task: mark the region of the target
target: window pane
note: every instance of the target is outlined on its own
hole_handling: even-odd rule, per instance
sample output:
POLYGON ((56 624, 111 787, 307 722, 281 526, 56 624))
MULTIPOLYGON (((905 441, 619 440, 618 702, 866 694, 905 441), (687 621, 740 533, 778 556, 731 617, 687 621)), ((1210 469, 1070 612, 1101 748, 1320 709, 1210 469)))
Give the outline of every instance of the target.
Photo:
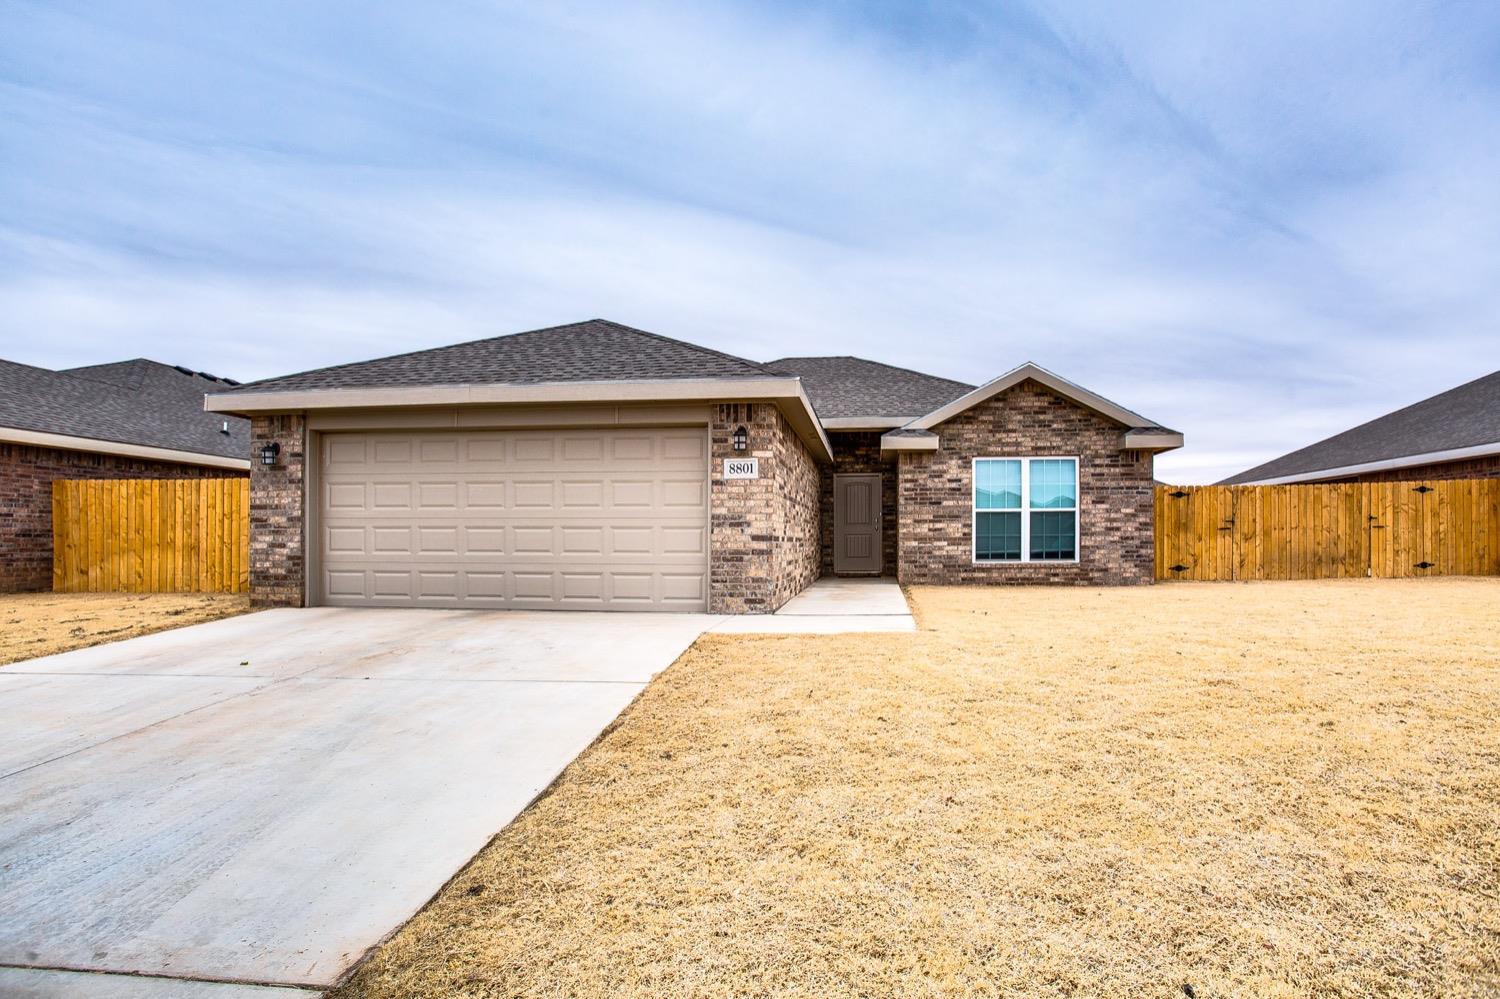
POLYGON ((980 560, 1019 560, 1021 556, 1021 514, 1017 512, 981 512, 976 515, 976 558, 980 560))
POLYGON ((1018 460, 991 460, 979 460, 975 466, 976 486, 975 505, 978 510, 995 509, 1020 510, 1021 505, 1021 466, 1018 460))
POLYGON ((1076 462, 1072 459, 1037 459, 1030 462, 1030 507, 1034 509, 1073 509, 1076 505, 1076 462))
POLYGON ((1030 559, 1035 560, 1070 560, 1076 558, 1075 513, 1070 512, 1035 512, 1030 514, 1030 559))

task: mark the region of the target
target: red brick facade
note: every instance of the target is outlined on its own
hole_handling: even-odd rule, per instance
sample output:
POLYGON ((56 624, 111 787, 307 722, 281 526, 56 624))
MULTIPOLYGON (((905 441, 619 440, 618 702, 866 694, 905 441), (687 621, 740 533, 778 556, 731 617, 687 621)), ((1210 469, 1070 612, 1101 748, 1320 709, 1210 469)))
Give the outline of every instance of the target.
POLYGON ((0 592, 15 592, 49 590, 52 582, 52 482, 57 479, 162 479, 242 476, 246 473, 228 469, 164 462, 104 454, 0 443, 0 592))
POLYGON ((819 470, 813 457, 774 404, 727 403, 716 405, 711 429, 710 514, 710 586, 709 609, 711 613, 771 613, 814 580, 820 573, 819 470), (759 458, 759 479, 724 479, 724 459, 744 456, 759 458), (742 452, 733 451, 732 434, 741 425, 749 432, 748 449, 742 452))
POLYGON ((882 458, 880 446, 881 431, 828 432, 834 459, 833 463, 820 466, 821 570, 824 575, 833 575, 834 473, 877 473, 882 475, 882 558, 884 575, 896 574, 898 551, 897 485, 897 463, 890 457, 882 458))
POLYGON ((936 452, 901 451, 898 467, 899 579, 904 584, 1023 584, 1027 583, 1112 584, 1150 583, 1153 575, 1153 461, 1150 453, 1121 450, 1123 427, 1028 380, 932 428, 941 440, 936 452), (975 564, 972 557, 972 459, 986 456, 1079 457, 1079 562, 1050 562, 975 564))

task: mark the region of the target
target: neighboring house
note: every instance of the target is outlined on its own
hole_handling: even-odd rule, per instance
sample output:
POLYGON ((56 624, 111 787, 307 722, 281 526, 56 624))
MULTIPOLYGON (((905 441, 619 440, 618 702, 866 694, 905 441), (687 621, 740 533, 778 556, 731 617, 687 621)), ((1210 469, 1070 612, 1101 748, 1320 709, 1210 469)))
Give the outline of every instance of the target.
POLYGON ((0 360, 0 593, 49 589, 52 581, 52 482, 56 479, 163 478, 243 476, 249 472, 249 421, 205 412, 203 400, 207 391, 231 387, 236 383, 145 359, 56 371, 0 360))
POLYGON ((1500 370, 1222 480, 1222 484, 1277 484, 1307 482, 1341 482, 1500 477, 1500 370))
POLYGON ((1182 445, 1182 436, 1029 363, 978 387, 848 357, 786 358, 766 365, 598 319, 276 378, 209 395, 208 409, 253 418, 251 597, 258 605, 344 605, 771 612, 821 574, 895 575, 909 583, 1147 583, 1152 579, 1152 455, 1182 445))

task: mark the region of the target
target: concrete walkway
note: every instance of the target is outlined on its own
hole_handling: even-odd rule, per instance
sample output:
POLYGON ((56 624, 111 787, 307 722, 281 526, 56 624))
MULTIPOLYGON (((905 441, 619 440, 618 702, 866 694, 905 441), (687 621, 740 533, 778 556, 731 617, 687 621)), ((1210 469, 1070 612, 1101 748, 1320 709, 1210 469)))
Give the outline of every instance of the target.
POLYGON ((789 601, 773 615, 752 615, 728 617, 710 630, 716 633, 763 634, 885 632, 915 631, 916 625, 900 586, 891 578, 845 578, 823 577, 789 601))

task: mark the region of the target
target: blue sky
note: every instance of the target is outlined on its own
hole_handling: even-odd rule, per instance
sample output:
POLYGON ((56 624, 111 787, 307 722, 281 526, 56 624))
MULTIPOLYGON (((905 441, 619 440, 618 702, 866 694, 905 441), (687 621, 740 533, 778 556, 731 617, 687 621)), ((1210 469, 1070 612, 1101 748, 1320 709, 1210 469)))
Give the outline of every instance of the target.
POLYGON ((797 353, 857 354, 976 382, 1030 359, 1188 434, 1189 447, 1158 462, 1161 476, 1185 482, 1216 478, 1500 367, 1500 4, 1481 2, 1026 3, 643 4, 9 3, 0 19, 0 357, 57 367, 142 355, 246 379, 600 315, 761 360, 797 353))

